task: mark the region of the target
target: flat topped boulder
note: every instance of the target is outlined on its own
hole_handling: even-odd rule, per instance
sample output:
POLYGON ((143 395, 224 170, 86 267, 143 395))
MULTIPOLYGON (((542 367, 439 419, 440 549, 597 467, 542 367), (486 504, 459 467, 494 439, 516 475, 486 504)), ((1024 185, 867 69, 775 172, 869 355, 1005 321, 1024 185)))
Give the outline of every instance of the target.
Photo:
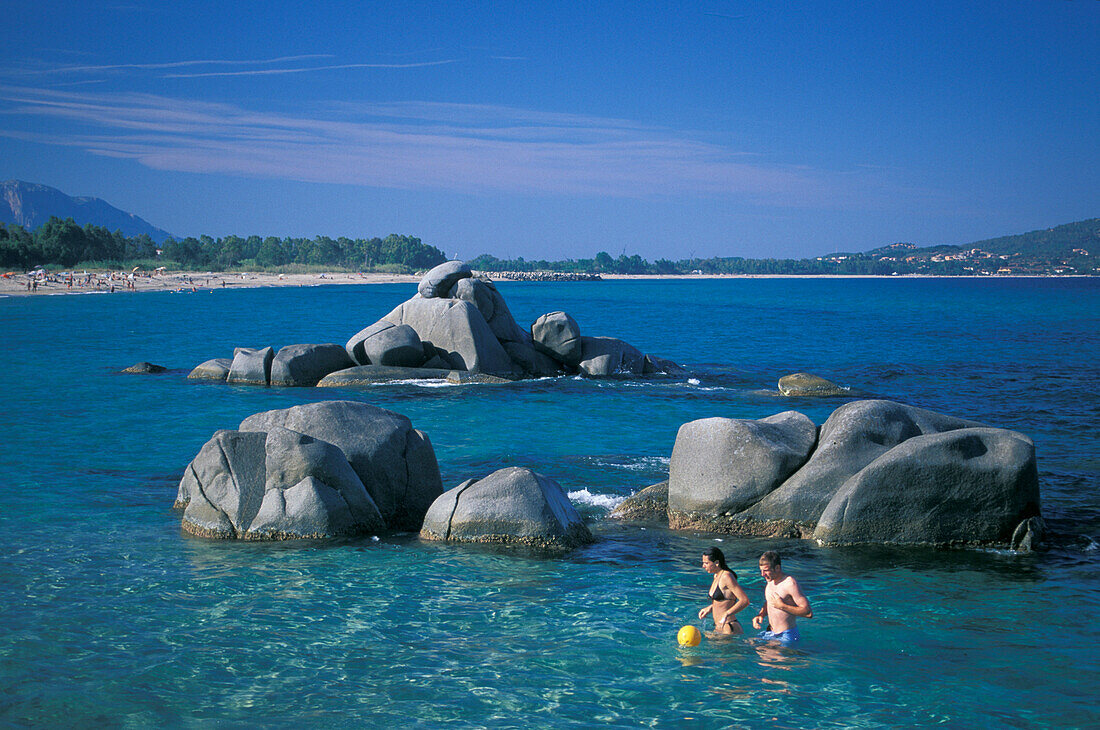
POLYGON ((778 389, 781 395, 789 397, 819 397, 845 395, 847 391, 831 381, 809 373, 795 373, 781 377, 778 383, 778 389))
POLYGON ((527 468, 509 467, 495 472, 480 480, 471 479, 448 491, 435 500, 425 517, 420 535, 425 540, 517 544, 533 547, 565 549, 572 548, 592 541, 592 535, 560 486, 554 481, 527 468))
POLYGON ((271 365, 274 358, 274 350, 271 346, 260 349, 239 347, 235 349, 231 367, 227 377, 226 382, 233 384, 268 385, 270 378, 271 365))
POLYGON ((240 431, 269 431, 276 427, 287 428, 333 444, 341 450, 377 506, 388 528, 398 530, 418 530, 427 508, 443 490, 437 461, 431 443, 426 434, 414 428, 407 417, 381 408, 354 401, 324 401, 290 408, 259 413, 245 419, 240 425, 240 431))
POLYGON ((468 278, 473 275, 468 265, 461 261, 448 261, 433 268, 423 276, 418 286, 418 292, 421 297, 428 299, 440 297, 448 297, 455 284, 461 279, 468 278))

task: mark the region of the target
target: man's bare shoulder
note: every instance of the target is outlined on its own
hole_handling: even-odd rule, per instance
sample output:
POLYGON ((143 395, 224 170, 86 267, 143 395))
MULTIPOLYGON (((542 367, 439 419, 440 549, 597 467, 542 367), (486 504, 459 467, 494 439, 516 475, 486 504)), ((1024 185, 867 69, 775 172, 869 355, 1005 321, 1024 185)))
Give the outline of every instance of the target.
POLYGON ((789 574, 784 576, 783 580, 776 584, 776 589, 786 594, 795 591, 799 591, 799 585, 797 580, 791 575, 789 574))

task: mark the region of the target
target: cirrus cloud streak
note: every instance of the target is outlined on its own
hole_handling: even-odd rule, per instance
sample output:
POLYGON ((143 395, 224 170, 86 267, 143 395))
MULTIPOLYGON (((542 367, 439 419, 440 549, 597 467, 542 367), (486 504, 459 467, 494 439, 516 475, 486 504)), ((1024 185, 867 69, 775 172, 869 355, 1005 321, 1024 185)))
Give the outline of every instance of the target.
POLYGON ((5 123, 0 135, 41 143, 80 148, 94 154, 134 160, 153 169, 417 190, 444 190, 457 193, 603 196, 646 199, 691 196, 717 196, 787 207, 846 207, 855 199, 852 176, 762 161, 757 157, 671 131, 622 120, 492 106, 419 102, 376 104, 333 104, 308 116, 249 110, 231 104, 200 102, 154 95, 81 93, 42 88, 0 87, 0 115, 30 122, 22 132, 5 123))

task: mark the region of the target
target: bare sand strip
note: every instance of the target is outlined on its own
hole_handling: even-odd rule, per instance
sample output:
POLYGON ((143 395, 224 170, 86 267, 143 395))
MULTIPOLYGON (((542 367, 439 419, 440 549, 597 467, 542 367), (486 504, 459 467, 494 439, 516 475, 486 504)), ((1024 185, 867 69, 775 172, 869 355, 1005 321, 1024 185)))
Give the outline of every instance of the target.
POLYGON ((364 284, 417 283, 421 277, 410 275, 363 273, 288 274, 258 273, 190 272, 155 274, 135 273, 131 281, 129 272, 89 272, 89 277, 83 272, 75 272, 70 287, 68 275, 52 274, 47 278, 38 277, 38 287, 26 287, 33 277, 20 272, 0 278, 0 296, 38 296, 55 294, 126 293, 149 291, 173 291, 186 292, 217 289, 269 287, 295 287, 364 284))

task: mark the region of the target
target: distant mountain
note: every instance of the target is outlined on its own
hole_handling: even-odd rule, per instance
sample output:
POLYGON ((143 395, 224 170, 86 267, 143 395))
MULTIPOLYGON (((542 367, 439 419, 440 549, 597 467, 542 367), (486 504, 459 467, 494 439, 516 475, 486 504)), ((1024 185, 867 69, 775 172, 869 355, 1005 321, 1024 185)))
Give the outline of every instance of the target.
POLYGON ((98 198, 86 197, 71 197, 56 189, 43 185, 14 180, 0 182, 0 223, 14 223, 32 231, 48 221, 52 215, 62 219, 71 218, 80 225, 90 224, 106 228, 111 231, 120 230, 127 236, 147 234, 159 244, 172 235, 153 226, 138 216, 118 209, 98 198))

